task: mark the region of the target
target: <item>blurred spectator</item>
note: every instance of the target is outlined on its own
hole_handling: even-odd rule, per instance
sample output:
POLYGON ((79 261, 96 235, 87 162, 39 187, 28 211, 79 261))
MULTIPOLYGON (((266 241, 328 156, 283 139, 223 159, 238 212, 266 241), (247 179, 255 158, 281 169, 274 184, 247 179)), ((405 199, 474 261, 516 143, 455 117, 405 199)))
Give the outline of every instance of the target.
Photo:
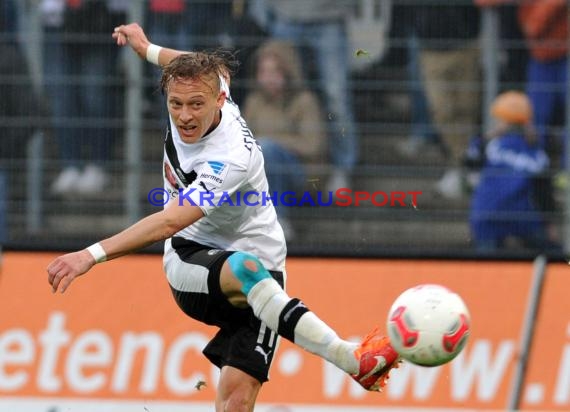
POLYGON ((221 46, 228 47, 233 47, 235 39, 229 38, 234 31, 233 24, 233 19, 239 17, 233 13, 241 13, 241 10, 234 9, 234 3, 238 8, 244 1, 230 0, 197 0, 188 3, 188 22, 191 31, 193 46, 199 50, 216 48, 221 46))
POLYGON ((437 128, 450 152, 446 171, 436 186, 436 190, 442 195, 448 198, 457 198, 462 195, 463 185, 463 176, 460 168, 462 156, 480 116, 480 94, 479 89, 480 73, 479 50, 477 41, 479 33, 479 11, 472 1, 455 2, 438 5, 422 2, 415 7, 414 14, 415 26, 420 44, 420 63, 431 114, 437 128))
POLYGON ((534 130, 531 125, 533 113, 530 101, 523 92, 509 91, 498 95, 491 107, 491 114, 497 122, 496 128, 485 138, 473 138, 467 151, 467 159, 472 163, 478 163, 482 165, 480 181, 473 195, 470 216, 470 224, 474 242, 480 251, 492 251, 505 246, 507 240, 514 239, 522 241, 526 247, 541 249, 552 249, 556 247, 555 243, 551 240, 541 205, 547 200, 538 196, 552 196, 551 192, 547 193, 539 187, 545 183, 544 175, 547 171, 549 164, 548 156, 537 144, 534 130))
POLYGON ((4 141, 1 147, 0 166, 0 269, 2 249, 6 242, 8 237, 6 221, 8 193, 8 184, 7 180, 8 166, 6 161, 10 158, 10 150, 16 148, 12 145, 17 141, 11 138, 17 128, 9 124, 14 117, 18 115, 19 109, 14 113, 14 109, 23 105, 24 101, 18 98, 22 97, 9 88, 13 88, 14 82, 11 77, 15 76, 20 68, 19 64, 25 63, 15 43, 15 28, 12 24, 15 20, 15 15, 11 1, 0 1, 0 52, 3 57, 0 63, 0 93, 7 98, 0 101, 0 117, 2 126, 0 133, 2 134, 4 141), (6 135, 9 141, 6 141, 6 135))
POLYGON ((74 193, 96 193, 102 191, 109 180, 104 164, 111 159, 112 147, 118 133, 118 125, 122 115, 121 93, 111 76, 118 76, 118 49, 108 37, 115 26, 125 21, 128 0, 43 0, 40 6, 43 13, 46 44, 44 50, 44 66, 47 92, 49 96, 62 169, 51 187, 52 193, 60 195, 74 193))
POLYGON ((398 34, 406 39, 407 72, 409 87, 408 91, 411 104, 411 130, 410 137, 406 140, 399 142, 397 148, 400 153, 409 157, 415 157, 431 146, 437 146, 443 155, 447 157, 447 149, 443 143, 440 134, 433 124, 425 91, 425 86, 419 59, 420 46, 414 22, 415 16, 422 9, 416 10, 415 4, 394 4, 395 27, 398 34))
MULTIPOLYGON (((317 96, 306 89, 303 81, 299 57, 293 44, 286 42, 273 40, 265 43, 257 51, 254 60, 254 73, 257 87, 245 98, 244 116, 262 148, 270 191, 275 191, 281 194, 288 191, 296 192, 304 190, 306 184, 304 165, 317 158, 321 152, 324 135, 324 124, 317 96)), ((293 237, 293 229, 288 219, 289 215, 287 207, 277 205, 278 214, 288 241, 293 237)))
POLYGON ((0 126, 0 134, 2 138, 2 145, 0 145, 0 249, 7 239, 7 218, 8 200, 10 183, 15 183, 14 186, 24 183, 16 179, 22 177, 20 172, 26 153, 26 144, 33 131, 41 127, 42 108, 29 72, 28 64, 17 40, 16 31, 17 14, 15 4, 12 0, 0 0, 0 7, 0 70, 0 126), (10 173, 11 169, 18 173, 10 173))
POLYGON ((16 27, 17 13, 12 0, 0 0, 0 53, 2 57, 0 61, 0 105, 0 129, 3 143, 0 147, 0 154, 2 159, 21 159, 25 157, 25 144, 26 140, 38 126, 39 119, 42 115, 41 110, 42 109, 29 72, 28 63, 17 39, 16 27))
POLYGON ((189 37, 189 24, 185 21, 186 13, 186 4, 185 0, 149 0, 147 17, 148 21, 148 32, 150 37, 157 44, 164 44, 165 46, 181 50, 189 50, 193 47, 188 45, 191 40, 189 37))
POLYGON ((518 23, 517 13, 518 9, 517 4, 510 0, 503 0, 508 3, 498 6, 500 34, 505 52, 501 57, 502 61, 500 76, 501 83, 508 87, 513 87, 522 88, 526 81, 526 68, 528 61, 528 51, 524 45, 524 36, 518 23))
MULTIPOLYGON (((148 0, 147 21, 149 29, 149 37, 156 43, 180 50, 202 50, 222 48, 235 54, 236 59, 241 63, 248 62, 257 48, 267 36, 265 32, 250 16, 248 0, 148 0)), ((238 103, 242 102, 246 93, 246 74, 241 70, 237 70, 232 79, 232 99, 238 103)), ((166 108, 161 95, 156 92, 156 80, 148 83, 153 87, 149 92, 151 103, 160 103, 160 110, 155 110, 154 105, 148 107, 148 113, 155 116, 161 113, 166 114, 166 108)), ((146 65, 147 76, 159 77, 161 72, 159 67, 146 65)))
POLYGON ((526 81, 526 69, 528 58, 528 52, 524 43, 524 36, 521 31, 517 16, 518 10, 518 1, 512 0, 474 0, 474 3, 481 8, 490 7, 494 7, 497 11, 499 22, 500 45, 499 46, 500 80, 507 89, 518 88, 522 87, 526 81))
MULTIPOLYGON (((249 61, 255 51, 268 35, 250 16, 249 7, 250 0, 195 0, 188 3, 186 14, 191 36, 191 46, 198 50, 220 48, 233 52, 237 60, 242 64, 249 61)), ((232 79, 232 99, 239 104, 243 102, 248 88, 245 83, 247 82, 245 70, 237 70, 232 79)))
POLYGON ((527 92, 535 109, 534 122, 538 132, 541 146, 549 153, 555 152, 562 142, 551 142, 553 133, 551 128, 556 118, 557 112, 564 114, 566 106, 567 56, 568 30, 568 15, 567 2, 563 0, 524 0, 519 7, 519 21, 530 51, 527 76, 527 92))
POLYGON ((305 64, 305 72, 312 57, 316 58, 316 65, 320 90, 324 95, 329 123, 330 141, 329 148, 334 169, 327 185, 327 190, 333 191, 340 187, 349 187, 350 177, 357 160, 358 152, 358 143, 353 110, 352 91, 349 83, 350 77, 348 57, 348 41, 346 33, 346 17, 351 11, 352 4, 344 0, 266 0, 268 11, 268 31, 276 38, 292 41, 303 48, 304 55, 302 60, 305 64))
MULTIPOLYGON (((153 42, 168 47, 179 50, 192 50, 195 46, 191 44, 192 40, 191 30, 192 22, 192 13, 188 13, 188 8, 185 0, 148 0, 148 9, 146 14, 148 33, 153 42)), ((151 85, 148 93, 150 105, 146 109, 146 113, 163 118, 167 115, 167 108, 163 103, 163 99, 156 86, 159 82, 162 71, 157 65, 144 65, 144 69, 146 73, 146 77, 152 77, 152 80, 147 83, 151 85), (159 107, 158 111, 155 106, 159 107)))

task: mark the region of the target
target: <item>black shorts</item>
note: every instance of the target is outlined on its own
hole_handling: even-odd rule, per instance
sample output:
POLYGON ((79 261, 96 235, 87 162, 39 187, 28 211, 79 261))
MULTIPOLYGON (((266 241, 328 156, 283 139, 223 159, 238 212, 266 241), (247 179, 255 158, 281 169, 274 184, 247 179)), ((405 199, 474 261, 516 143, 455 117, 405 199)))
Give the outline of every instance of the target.
MULTIPOLYGON (((267 381, 269 370, 278 341, 278 336, 254 315, 251 308, 239 309, 230 304, 220 287, 220 271, 226 259, 235 252, 216 249, 175 236, 171 241, 176 254, 165 259, 165 266, 171 290, 178 305, 187 315, 201 322, 219 327, 219 331, 203 350, 204 355, 214 364, 220 368, 224 366, 232 366, 248 374, 263 383, 267 381)), ((269 271, 279 284, 284 287, 282 272, 269 271)))

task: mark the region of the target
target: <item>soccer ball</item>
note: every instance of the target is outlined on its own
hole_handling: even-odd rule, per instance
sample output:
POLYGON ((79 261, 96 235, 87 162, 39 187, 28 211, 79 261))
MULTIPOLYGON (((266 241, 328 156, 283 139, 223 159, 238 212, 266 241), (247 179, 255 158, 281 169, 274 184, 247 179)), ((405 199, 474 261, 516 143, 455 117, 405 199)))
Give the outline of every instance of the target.
POLYGON ((470 317, 467 307, 459 295, 440 285, 427 284, 417 286, 404 291, 394 302, 389 311, 387 323, 387 329, 392 345, 402 358, 418 365, 427 366, 437 366, 448 362, 455 358, 464 347, 468 339, 470 331, 470 317))

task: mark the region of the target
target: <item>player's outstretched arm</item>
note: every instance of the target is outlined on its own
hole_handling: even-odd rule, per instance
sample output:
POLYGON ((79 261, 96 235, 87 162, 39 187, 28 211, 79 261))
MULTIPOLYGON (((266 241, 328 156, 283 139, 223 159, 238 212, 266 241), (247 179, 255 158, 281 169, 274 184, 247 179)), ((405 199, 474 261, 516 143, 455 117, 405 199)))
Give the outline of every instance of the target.
POLYGON ((190 205, 178 205, 174 203, 165 209, 144 218, 123 231, 111 237, 82 250, 60 256, 50 263, 47 269, 48 275, 48 281, 54 293, 59 290, 62 294, 67 289, 74 279, 86 273, 97 263, 116 258, 134 252, 159 241, 167 239, 204 216, 203 212, 198 206, 190 205))
POLYGON ((150 42, 141 26, 137 23, 131 23, 126 25, 122 25, 115 28, 112 36, 116 41, 117 45, 122 46, 129 45, 137 54, 141 58, 163 67, 180 54, 191 53, 188 51, 182 51, 161 47, 150 42))

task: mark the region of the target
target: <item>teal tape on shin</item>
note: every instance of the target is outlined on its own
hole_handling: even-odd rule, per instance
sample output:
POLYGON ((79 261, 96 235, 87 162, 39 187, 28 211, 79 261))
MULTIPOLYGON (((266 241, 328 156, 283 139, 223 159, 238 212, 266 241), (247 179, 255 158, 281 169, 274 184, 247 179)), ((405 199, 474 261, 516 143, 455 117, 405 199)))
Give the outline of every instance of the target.
POLYGON ((239 279, 242 284, 242 292, 247 296, 255 284, 266 278, 271 278, 270 274, 264 267, 257 257, 251 254, 240 252, 234 252, 227 260, 234 275, 239 279), (252 261, 257 270, 251 270, 248 266, 252 266, 252 261))

